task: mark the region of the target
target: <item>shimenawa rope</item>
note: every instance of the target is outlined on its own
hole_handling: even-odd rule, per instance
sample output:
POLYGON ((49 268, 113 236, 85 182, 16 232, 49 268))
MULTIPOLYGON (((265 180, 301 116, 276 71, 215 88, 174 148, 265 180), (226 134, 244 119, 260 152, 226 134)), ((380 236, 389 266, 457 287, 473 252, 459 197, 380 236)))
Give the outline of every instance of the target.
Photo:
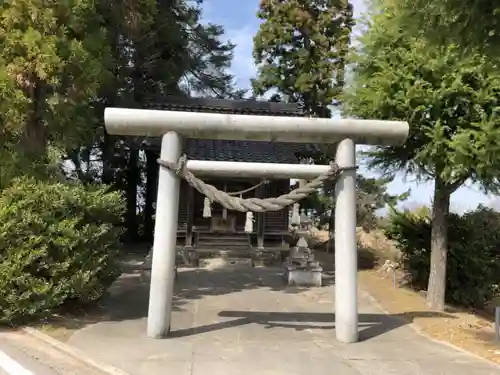
POLYGON ((330 165, 330 170, 304 185, 287 193, 275 198, 267 198, 263 199, 257 198, 250 198, 244 199, 240 197, 234 197, 222 191, 211 185, 204 182, 198 178, 186 168, 187 158, 185 154, 175 163, 168 162, 160 159, 156 160, 160 166, 168 168, 175 172, 178 176, 183 178, 194 188, 213 202, 217 202, 227 209, 242 212, 246 212, 250 211, 255 212, 278 211, 301 200, 317 190, 325 181, 331 179, 336 180, 339 176, 342 170, 356 169, 356 167, 348 167, 340 168, 333 161, 330 165))

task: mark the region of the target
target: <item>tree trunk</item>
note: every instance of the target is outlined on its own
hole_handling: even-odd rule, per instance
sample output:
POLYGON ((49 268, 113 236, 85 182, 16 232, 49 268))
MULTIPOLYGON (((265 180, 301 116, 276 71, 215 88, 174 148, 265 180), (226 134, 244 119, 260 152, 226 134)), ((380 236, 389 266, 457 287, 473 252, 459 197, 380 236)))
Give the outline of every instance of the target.
POLYGON ((132 243, 138 241, 137 202, 137 193, 140 175, 139 174, 139 149, 134 145, 130 145, 130 152, 128 164, 126 196, 126 219, 127 235, 128 241, 132 243))
POLYGON ((156 192, 158 181, 158 166, 156 159, 158 155, 151 151, 146 151, 146 192, 145 197, 144 220, 144 237, 145 241, 153 241, 154 223, 153 216, 155 211, 153 205, 156 200, 156 192))
POLYGON ((435 180, 434 198, 432 214, 431 245, 431 259, 429 279, 427 293, 427 306, 432 309, 439 311, 443 311, 445 307, 446 277, 448 238, 448 217, 451 191, 438 176, 435 180))
POLYGON ((334 253, 335 245, 334 247, 335 229, 335 211, 334 207, 331 207, 331 211, 330 216, 328 222, 328 233, 327 252, 330 253, 334 253))
POLYGON ((112 165, 113 161, 114 147, 114 139, 105 131, 102 146, 102 160, 103 166, 101 179, 103 184, 110 185, 114 182, 113 166, 112 165))
POLYGON ((24 139, 24 149, 25 153, 35 160, 44 161, 46 156, 46 133, 45 124, 43 120, 43 115, 45 103, 45 92, 43 84, 39 79, 33 79, 33 86, 31 94, 32 102, 32 112, 26 124, 24 139))

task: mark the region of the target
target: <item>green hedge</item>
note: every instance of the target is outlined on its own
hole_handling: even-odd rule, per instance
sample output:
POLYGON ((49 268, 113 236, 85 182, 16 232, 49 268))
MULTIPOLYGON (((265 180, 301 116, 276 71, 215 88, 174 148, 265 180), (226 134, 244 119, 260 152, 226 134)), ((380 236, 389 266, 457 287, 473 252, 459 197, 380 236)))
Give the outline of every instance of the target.
POLYGON ((57 183, 38 182, 32 179, 20 179, 0 193, 0 322, 9 324, 20 323, 34 317, 47 316, 60 306, 71 302, 82 303, 90 303, 100 298, 109 286, 120 274, 118 263, 118 241, 121 231, 120 222, 124 208, 120 195, 116 193, 106 193, 105 188, 94 188, 81 185, 72 185, 57 183))
MULTIPOLYGON (((469 307, 482 307, 496 295, 497 291, 496 285, 500 283, 500 214, 488 208, 481 206, 474 210, 463 215, 449 214, 449 244, 447 268, 447 287, 446 294, 447 302, 469 307)), ((385 227, 385 233, 387 237, 395 241, 402 255, 403 267, 408 273, 410 285, 417 289, 426 290, 428 281, 430 266, 430 255, 431 221, 428 214, 397 211, 393 211, 390 216, 389 224, 385 227)))

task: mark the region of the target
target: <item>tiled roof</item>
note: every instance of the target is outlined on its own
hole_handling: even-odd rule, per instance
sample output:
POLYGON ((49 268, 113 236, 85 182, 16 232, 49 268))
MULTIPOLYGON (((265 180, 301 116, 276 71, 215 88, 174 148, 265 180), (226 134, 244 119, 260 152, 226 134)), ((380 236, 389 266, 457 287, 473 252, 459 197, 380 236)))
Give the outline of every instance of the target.
POLYGON ((306 151, 310 151, 313 146, 309 145, 294 143, 278 143, 268 142, 246 141, 206 140, 198 139, 189 139, 186 143, 186 154, 189 159, 198 160, 230 161, 241 162, 274 163, 298 163, 299 160, 297 155, 306 151))
POLYGON ((298 105, 254 100, 239 100, 217 99, 194 98, 166 97, 165 101, 146 104, 143 108, 152 109, 172 110, 177 111, 195 111, 213 113, 242 114, 248 114, 270 116, 287 116, 302 117, 303 113, 300 109, 298 105))
MULTIPOLYGON (((276 163, 298 163, 298 154, 317 150, 316 146, 309 144, 247 141, 224 140, 188 139, 185 145, 187 158, 194 160, 232 161, 245 162, 276 163)), ((150 103, 142 108, 183 111, 195 111, 211 113, 246 114, 269 116, 279 116, 298 117, 303 115, 298 106, 294 104, 275 103, 251 100, 236 100, 168 98, 163 103, 150 103)), ((160 144, 160 139, 147 139, 146 145, 159 150, 160 144)))

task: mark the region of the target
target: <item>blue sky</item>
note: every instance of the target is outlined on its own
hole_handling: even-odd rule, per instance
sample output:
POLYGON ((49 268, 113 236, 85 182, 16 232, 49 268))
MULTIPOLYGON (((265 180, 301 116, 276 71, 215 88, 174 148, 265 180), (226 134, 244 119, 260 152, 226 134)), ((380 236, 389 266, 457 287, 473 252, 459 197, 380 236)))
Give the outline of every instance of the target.
MULTIPOLYGON (((231 71, 235 75, 237 87, 249 88, 250 79, 254 77, 256 69, 252 57, 252 51, 253 37, 259 28, 259 21, 256 17, 256 12, 259 4, 259 0, 242 0, 237 2, 233 0, 204 0, 204 19, 208 22, 219 24, 225 27, 227 38, 236 45, 234 58, 231 71)), ((491 206, 500 207, 499 201, 494 197, 484 196, 476 187, 468 186, 460 189, 452 195, 451 209, 459 213, 475 207, 480 203, 487 204, 491 206)), ((401 193, 411 188, 411 195, 405 205, 429 204, 431 199, 433 183, 416 183, 414 178, 407 178, 406 182, 403 178, 398 178, 390 184, 390 193, 401 193)), ((358 17, 366 11, 362 0, 351 0, 354 6, 355 17, 358 17)), ((374 176, 374 173, 361 169, 362 174, 374 176)))

